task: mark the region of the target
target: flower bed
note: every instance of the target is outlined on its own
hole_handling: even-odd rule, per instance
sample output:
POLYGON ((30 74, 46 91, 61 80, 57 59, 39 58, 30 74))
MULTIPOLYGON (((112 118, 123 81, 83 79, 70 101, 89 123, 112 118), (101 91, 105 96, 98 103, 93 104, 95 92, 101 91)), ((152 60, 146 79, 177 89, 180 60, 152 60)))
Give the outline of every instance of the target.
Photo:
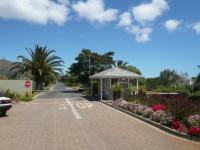
POLYGON ((137 103, 129 102, 124 101, 126 100, 117 100, 113 102, 113 106, 122 108, 123 109, 132 112, 145 118, 147 118, 162 125, 166 126, 179 132, 187 133, 188 135, 195 136, 199 136, 200 138, 200 114, 196 114, 185 117, 187 118, 183 121, 179 120, 179 118, 176 118, 176 116, 167 110, 167 106, 163 104, 155 104, 151 106, 149 106, 137 103))

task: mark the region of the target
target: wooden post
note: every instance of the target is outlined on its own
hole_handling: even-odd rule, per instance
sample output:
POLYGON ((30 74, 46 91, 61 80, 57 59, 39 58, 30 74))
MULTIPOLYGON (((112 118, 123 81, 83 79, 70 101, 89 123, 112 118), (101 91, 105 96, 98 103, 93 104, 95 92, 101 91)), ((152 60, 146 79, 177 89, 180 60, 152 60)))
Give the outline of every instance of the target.
POLYGON ((110 90, 112 87, 112 82, 110 77, 110 90))
POLYGON ((91 83, 91 96, 93 96, 93 89, 92 82, 92 78, 90 81, 91 81, 90 85, 91 83))
POLYGON ((129 88, 129 82, 130 82, 128 77, 128 90, 129 88))
POLYGON ((100 83, 101 95, 101 101, 103 98, 103 88, 102 77, 100 83))
POLYGON ((137 79, 137 87, 136 94, 138 94, 139 88, 138 77, 137 79))

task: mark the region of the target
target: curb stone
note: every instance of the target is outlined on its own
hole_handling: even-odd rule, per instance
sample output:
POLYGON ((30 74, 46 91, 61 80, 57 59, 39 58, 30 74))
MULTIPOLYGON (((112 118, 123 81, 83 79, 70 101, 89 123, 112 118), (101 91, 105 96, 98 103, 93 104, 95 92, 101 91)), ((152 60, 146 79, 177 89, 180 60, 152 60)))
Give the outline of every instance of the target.
POLYGON ((102 103, 113 108, 118 110, 131 116, 140 120, 153 126, 162 130, 163 131, 164 131, 175 136, 186 139, 191 141, 200 142, 200 138, 199 137, 195 137, 188 135, 185 133, 178 132, 175 130, 168 127, 162 125, 156 122, 152 121, 151 120, 138 115, 129 111, 123 109, 119 107, 114 106, 102 101, 99 101, 102 103))

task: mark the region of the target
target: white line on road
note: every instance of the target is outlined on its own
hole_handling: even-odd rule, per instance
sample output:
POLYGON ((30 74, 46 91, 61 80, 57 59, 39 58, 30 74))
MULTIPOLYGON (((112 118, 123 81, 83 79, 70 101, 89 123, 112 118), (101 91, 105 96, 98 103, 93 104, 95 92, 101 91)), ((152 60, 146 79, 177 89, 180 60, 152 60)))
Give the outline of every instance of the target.
POLYGON ((82 118, 78 112, 74 107, 71 102, 70 102, 68 98, 65 98, 65 99, 67 103, 71 108, 74 115, 76 119, 82 119, 82 118))

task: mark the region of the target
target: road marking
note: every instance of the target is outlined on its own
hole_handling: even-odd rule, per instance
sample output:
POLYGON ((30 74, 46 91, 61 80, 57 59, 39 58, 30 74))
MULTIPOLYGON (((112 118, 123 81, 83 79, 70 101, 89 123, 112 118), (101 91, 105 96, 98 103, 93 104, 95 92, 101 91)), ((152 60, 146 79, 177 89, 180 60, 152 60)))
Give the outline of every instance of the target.
POLYGON ((71 102, 70 102, 68 98, 65 98, 66 101, 69 106, 70 106, 73 113, 75 117, 75 118, 79 120, 79 119, 83 119, 82 118, 78 112, 74 107, 71 102))
POLYGON ((94 105, 88 102, 83 102, 85 103, 76 103, 77 107, 81 108, 82 109, 86 109, 87 108, 91 109, 93 106, 94 105))
POLYGON ((78 107, 82 109, 84 109, 88 107, 82 103, 76 103, 77 107, 78 107))
POLYGON ((65 104, 59 104, 59 108, 57 109, 62 110, 66 110, 67 109, 65 104))
POLYGON ((94 106, 92 103, 91 103, 88 102, 84 104, 90 109, 94 106))

